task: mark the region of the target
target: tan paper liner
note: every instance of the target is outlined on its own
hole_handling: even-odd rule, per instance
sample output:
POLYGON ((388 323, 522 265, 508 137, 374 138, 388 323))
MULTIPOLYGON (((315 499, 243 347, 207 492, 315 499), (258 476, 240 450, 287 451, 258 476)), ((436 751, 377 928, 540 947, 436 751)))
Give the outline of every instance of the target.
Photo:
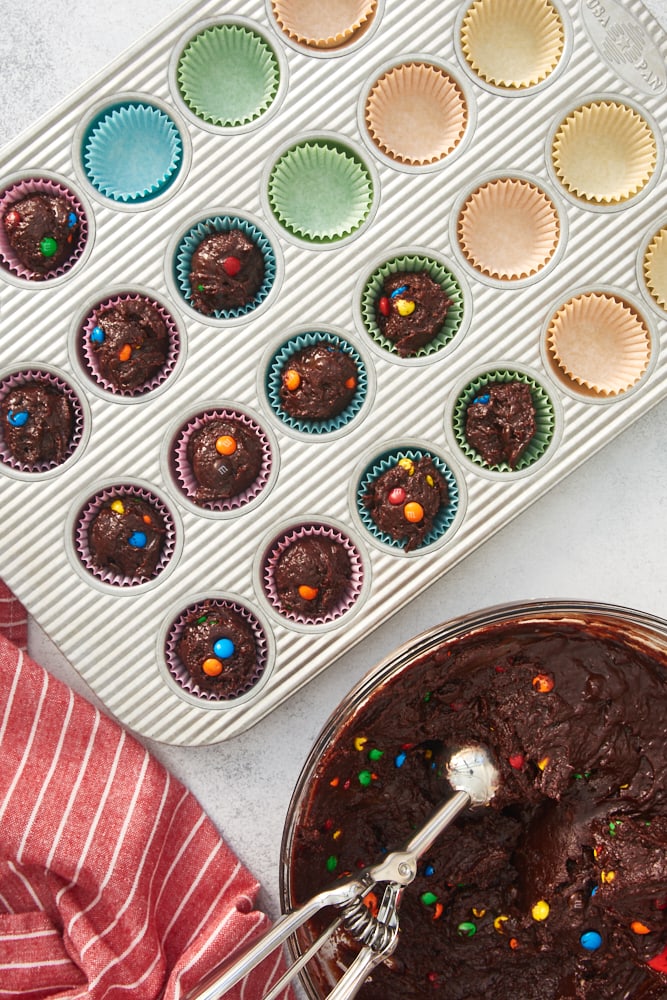
POLYGON ((426 165, 441 160, 457 146, 464 134, 468 118, 465 99, 458 85, 443 69, 429 63, 411 62, 393 67, 383 74, 371 88, 366 102, 365 113, 366 124, 373 140, 384 154, 400 162, 415 165, 426 165))
POLYGON ((272 0, 272 9, 280 28, 291 38, 304 45, 323 49, 336 47, 349 40, 375 13, 378 0, 330 0, 315 2, 311 0, 272 0))
POLYGON ((611 294, 592 292, 575 296, 560 307, 552 318, 547 331, 547 346, 558 367, 569 379, 601 396, 614 396, 627 390, 636 384, 646 370, 650 359, 650 338, 648 330, 639 314, 623 300, 611 294))
POLYGON ((560 16, 549 0, 475 0, 464 16, 461 29, 461 46, 465 57, 474 71, 485 81, 500 88, 522 89, 537 85, 553 71, 561 58, 564 46, 564 30, 560 16))
POLYGON ((667 226, 664 226, 651 240, 646 250, 644 258, 644 276, 648 290, 655 300, 663 309, 667 310, 667 226))
POLYGON ((504 280, 519 280, 533 275, 546 266, 555 253, 560 235, 560 224, 557 210, 544 191, 531 182, 516 178, 499 178, 482 185, 469 195, 461 209, 457 229, 461 250, 474 268, 491 277, 504 280))
POLYGON ((563 120, 554 137, 552 151, 554 169, 560 181, 569 192, 586 201, 601 204, 612 204, 624 201, 638 194, 649 181, 655 169, 657 158, 656 140, 650 127, 639 113, 626 105, 611 101, 597 101, 577 108, 563 120))

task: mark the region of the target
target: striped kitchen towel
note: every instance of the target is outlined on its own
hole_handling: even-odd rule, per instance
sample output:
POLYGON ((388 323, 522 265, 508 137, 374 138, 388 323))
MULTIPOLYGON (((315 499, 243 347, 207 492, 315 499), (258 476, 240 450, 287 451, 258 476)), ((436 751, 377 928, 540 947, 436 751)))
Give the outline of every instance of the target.
MULTIPOLYGON (((269 924, 268 917, 254 906, 259 885, 226 844, 192 795, 159 764, 129 733, 31 660, 25 651, 27 624, 24 610, 0 580, 0 998, 91 998, 95 1000, 178 1000, 212 968, 238 951, 269 924)), ((229 995, 239 1000, 258 1000, 283 971, 281 956, 272 956, 229 995)))

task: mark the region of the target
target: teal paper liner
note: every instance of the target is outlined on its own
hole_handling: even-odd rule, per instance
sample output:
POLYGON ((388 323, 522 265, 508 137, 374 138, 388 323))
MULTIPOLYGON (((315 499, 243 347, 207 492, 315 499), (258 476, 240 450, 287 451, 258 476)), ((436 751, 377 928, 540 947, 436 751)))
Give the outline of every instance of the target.
POLYGON ((458 483, 453 473, 446 463, 431 451, 412 448, 390 450, 377 457, 372 464, 368 466, 359 481, 356 492, 356 501, 357 511, 364 526, 375 539, 392 548, 403 551, 408 539, 396 539, 379 529, 368 510, 364 506, 363 499, 374 481, 404 458, 408 458, 414 461, 429 457, 446 482, 449 495, 448 503, 442 506, 435 519, 431 530, 412 552, 421 552, 440 539, 452 525, 458 511, 460 496, 458 483))
POLYGON ((287 425, 293 429, 305 434, 322 435, 338 430, 346 425, 357 416, 367 398, 368 386, 368 376, 364 361, 354 348, 344 339, 335 334, 314 331, 294 337, 285 344, 272 359, 267 373, 266 386, 269 403, 274 413, 287 425), (308 421, 293 417, 283 409, 280 401, 281 375, 291 356, 307 347, 311 347, 323 342, 336 347, 351 357, 356 364, 358 376, 356 393, 352 401, 341 413, 322 421, 308 421))
POLYGON ((190 308, 199 313, 192 303, 190 276, 192 255, 205 237, 217 232, 228 232, 237 228, 254 242, 263 254, 265 268, 264 281, 253 299, 241 307, 230 310, 217 310, 209 316, 201 312, 202 319, 234 319, 252 312, 267 298, 273 286, 276 276, 276 259, 272 245, 267 236, 249 220, 234 216, 224 215, 206 218, 195 225, 184 234, 176 247, 174 263, 174 271, 177 287, 190 308))

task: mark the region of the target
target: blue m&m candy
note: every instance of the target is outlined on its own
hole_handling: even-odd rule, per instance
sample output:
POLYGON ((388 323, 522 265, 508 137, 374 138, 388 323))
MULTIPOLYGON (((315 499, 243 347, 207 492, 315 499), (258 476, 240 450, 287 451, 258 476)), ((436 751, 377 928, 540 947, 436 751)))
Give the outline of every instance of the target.
POLYGON ((580 943, 585 950, 590 951, 596 951, 602 946, 602 937, 597 931, 591 930, 583 932, 580 938, 580 943))
POLYGON ((147 543, 147 537, 145 533, 141 531, 135 531, 128 537, 128 543, 131 547, 139 549, 144 548, 147 543))
POLYGON ((9 424, 14 427, 24 427, 29 418, 29 412, 26 410, 17 410, 19 411, 9 410, 7 417, 9 424))
POLYGON ((234 654, 235 648, 234 643, 227 636, 219 639, 214 643, 213 648, 214 654, 221 659, 228 659, 234 654))
POLYGON ((105 334, 103 329, 97 324, 93 329, 90 334, 90 339, 92 343, 99 344, 103 343, 105 339, 105 334))

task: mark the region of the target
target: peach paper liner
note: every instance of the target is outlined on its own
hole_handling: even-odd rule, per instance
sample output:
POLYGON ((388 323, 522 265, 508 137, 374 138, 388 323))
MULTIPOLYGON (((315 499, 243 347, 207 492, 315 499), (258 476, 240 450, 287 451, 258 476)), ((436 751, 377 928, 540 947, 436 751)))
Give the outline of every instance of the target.
POLYGON ((560 370, 567 378, 601 396, 615 396, 629 389, 638 382, 646 370, 650 359, 651 345, 648 329, 639 314, 623 300, 611 294, 591 292, 574 297, 562 305, 551 319, 547 332, 547 346, 552 357, 560 370))
POLYGON ((637 195, 648 183, 655 170, 657 159, 656 139, 649 125, 639 113, 629 106, 613 101, 595 101, 575 109, 562 121, 553 139, 552 150, 553 165, 558 178, 567 191, 586 202, 603 205, 620 203, 637 195))
POLYGON ((465 98, 457 83, 441 67, 425 62, 411 62, 398 65, 386 71, 373 85, 367 98, 365 109, 365 119, 371 138, 385 155, 401 163, 413 165, 424 165, 437 162, 451 153, 461 140, 465 132, 468 116, 465 98))
POLYGON ((461 26, 461 47, 466 60, 482 80, 499 88, 524 89, 541 83, 556 67, 562 55, 564 46, 564 29, 559 13, 549 0, 475 0, 466 13, 461 26))
POLYGON ((39 474, 59 468, 69 460, 82 442, 84 431, 84 411, 78 395, 68 383, 54 374, 36 367, 13 372, 2 379, 0 383, 0 401, 9 392, 21 385, 28 383, 42 383, 60 391, 71 402, 73 417, 73 430, 67 456, 62 463, 42 462, 36 467, 30 467, 16 460, 6 448, 0 430, 0 462, 19 472, 39 474))
POLYGON ((311 0, 272 0, 271 6, 278 25, 289 37, 305 46, 321 49, 334 48, 350 40, 362 26, 366 24, 376 11, 377 0, 328 0, 318 3, 311 0))
POLYGON ((527 180, 507 177, 493 180, 480 186, 468 196, 461 209, 457 226, 460 247, 471 266, 481 273, 493 278, 510 281, 524 279, 537 273, 547 265, 556 251, 560 236, 560 221, 555 205, 542 189, 527 180))
POLYGON ((667 226, 664 226, 651 240, 646 250, 643 265, 643 272, 648 291, 662 309, 667 311, 667 226))

